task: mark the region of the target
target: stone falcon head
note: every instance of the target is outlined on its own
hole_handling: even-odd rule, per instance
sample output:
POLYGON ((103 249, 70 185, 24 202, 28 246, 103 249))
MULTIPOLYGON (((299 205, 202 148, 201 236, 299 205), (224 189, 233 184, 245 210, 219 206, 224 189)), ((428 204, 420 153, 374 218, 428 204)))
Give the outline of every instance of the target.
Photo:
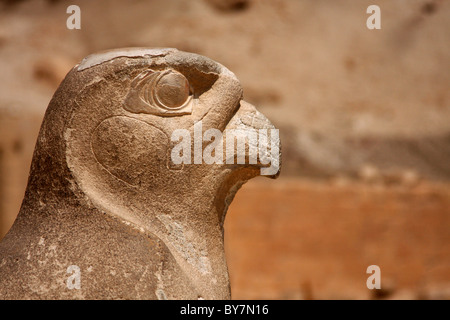
MULTIPOLYGON (((128 298, 230 298, 230 292, 223 245, 223 223, 228 206, 241 185, 249 179, 262 174, 271 177, 279 175, 279 141, 274 126, 250 104, 243 101, 242 87, 234 74, 218 63, 200 55, 169 49, 129 48, 90 55, 70 71, 56 92, 46 112, 35 150, 26 194, 18 219, 4 241, 20 241, 28 248, 41 238, 57 241, 58 261, 80 260, 69 262, 95 270, 96 263, 100 263, 102 270, 130 269, 132 273, 147 267, 155 268, 165 261, 160 276, 147 279, 146 289, 129 289, 129 278, 118 283, 123 292, 129 292, 128 298), (133 231, 156 240, 159 249, 140 265, 132 255, 146 256, 148 247, 130 241, 121 243, 117 237, 94 241, 105 232, 102 219, 111 219, 121 225, 119 234, 133 231), (129 258, 121 258, 121 268, 109 255, 116 250, 129 258), (72 250, 84 250, 83 254, 71 254, 63 244, 78 243, 72 250), (160 279, 175 279, 181 277, 177 284, 160 279), (238 138, 243 138, 246 144, 239 146, 238 138), (214 161, 208 160, 204 156, 213 156, 214 161)), ((84 287, 84 297, 95 298, 102 295, 88 283, 84 287)), ((69 293, 55 291, 49 297, 71 298, 69 293)), ((97 281, 108 287, 107 276, 97 275, 97 281)), ((0 246, 0 255, 5 252, 5 245, 0 246)), ((105 298, 118 297, 112 293, 105 298)), ((50 280, 57 275, 48 274, 50 280)))

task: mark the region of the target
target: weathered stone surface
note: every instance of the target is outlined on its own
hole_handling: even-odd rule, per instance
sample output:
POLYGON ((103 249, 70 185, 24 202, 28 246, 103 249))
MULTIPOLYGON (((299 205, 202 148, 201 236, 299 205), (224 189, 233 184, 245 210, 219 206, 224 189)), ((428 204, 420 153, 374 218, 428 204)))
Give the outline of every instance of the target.
POLYGON ((228 206, 239 187, 247 180, 260 174, 262 164, 174 164, 170 156, 172 131, 183 128, 193 132, 195 123, 201 119, 204 131, 210 128, 224 130, 234 128, 274 128, 254 107, 242 100, 242 88, 235 75, 221 65, 205 57, 170 49, 125 49, 89 56, 71 70, 54 95, 45 114, 34 153, 26 194, 18 217, 11 229, 0 244, 0 298, 99 299, 230 299, 230 289, 223 242, 223 222, 228 206), (81 288, 70 290, 66 284, 68 278, 67 267, 77 265, 81 272, 81 288))

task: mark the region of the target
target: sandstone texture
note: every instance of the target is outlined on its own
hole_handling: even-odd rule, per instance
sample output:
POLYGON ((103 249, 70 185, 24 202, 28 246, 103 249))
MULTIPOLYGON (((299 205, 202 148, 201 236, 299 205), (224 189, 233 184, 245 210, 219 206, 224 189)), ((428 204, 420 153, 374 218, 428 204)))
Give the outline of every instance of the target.
MULTIPOLYGON (((0 299, 230 299, 230 289, 224 249, 223 224, 228 207, 239 187, 249 179, 260 174, 264 163, 244 164, 226 161, 211 163, 177 163, 172 156, 174 141, 171 136, 175 130, 184 129, 195 138, 195 125, 201 122, 203 130, 212 129, 223 131, 227 141, 229 130, 275 129, 271 123, 251 105, 242 100, 242 88, 235 75, 223 66, 203 56, 171 49, 128 48, 93 54, 85 58, 70 71, 54 95, 45 114, 33 156, 28 184, 20 212, 12 227, 0 244, 0 299), (77 289, 67 284, 69 266, 76 266, 81 279, 77 289)), ((233 148, 236 158, 249 156, 249 149, 238 150, 237 144, 233 148)), ((200 152, 206 147, 200 139, 200 152)), ((271 176, 278 176, 278 168, 271 176)), ((198 144, 194 140, 192 150, 198 144)), ((271 150, 276 146, 270 142, 271 150)))

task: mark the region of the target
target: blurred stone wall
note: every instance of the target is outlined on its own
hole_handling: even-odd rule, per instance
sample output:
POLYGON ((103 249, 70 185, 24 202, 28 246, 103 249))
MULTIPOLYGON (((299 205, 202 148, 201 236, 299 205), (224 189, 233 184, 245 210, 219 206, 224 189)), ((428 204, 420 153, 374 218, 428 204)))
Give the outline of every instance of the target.
POLYGON ((13 222, 19 210, 23 198, 33 151, 39 128, 42 114, 14 114, 5 110, 0 110, 0 209, 0 239, 4 236, 13 222))
POLYGON ((306 180, 288 179, 267 182, 259 177, 242 188, 231 205, 226 221, 226 250, 230 273, 232 297, 236 299, 450 299, 450 189, 447 184, 435 184, 423 183, 413 187, 338 181, 327 183, 306 180), (366 285, 368 277, 367 266, 379 265, 381 273, 381 290, 369 290, 366 285))

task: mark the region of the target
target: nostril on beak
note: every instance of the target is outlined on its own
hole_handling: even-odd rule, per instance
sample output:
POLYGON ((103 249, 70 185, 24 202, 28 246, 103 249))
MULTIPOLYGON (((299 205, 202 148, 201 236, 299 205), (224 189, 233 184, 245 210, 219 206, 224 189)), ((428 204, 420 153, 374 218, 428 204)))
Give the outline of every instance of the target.
POLYGON ((272 123, 260 112, 252 105, 244 101, 241 101, 241 105, 240 110, 242 116, 240 118, 243 124, 252 128, 257 129, 275 129, 272 123))
MULTIPOLYGON (((239 109, 230 121, 226 129, 227 151, 230 150, 229 145, 233 145, 233 151, 235 151, 234 146, 234 140, 237 139, 237 160, 241 155, 241 159, 248 158, 249 164, 253 164, 260 168, 261 175, 267 176, 275 179, 280 174, 281 154, 279 132, 269 120, 251 104, 241 100, 239 109), (239 146, 239 141, 246 141, 245 149, 239 146)), ((227 159, 231 158, 227 153, 227 159)), ((241 161, 236 163, 243 164, 241 161)))

